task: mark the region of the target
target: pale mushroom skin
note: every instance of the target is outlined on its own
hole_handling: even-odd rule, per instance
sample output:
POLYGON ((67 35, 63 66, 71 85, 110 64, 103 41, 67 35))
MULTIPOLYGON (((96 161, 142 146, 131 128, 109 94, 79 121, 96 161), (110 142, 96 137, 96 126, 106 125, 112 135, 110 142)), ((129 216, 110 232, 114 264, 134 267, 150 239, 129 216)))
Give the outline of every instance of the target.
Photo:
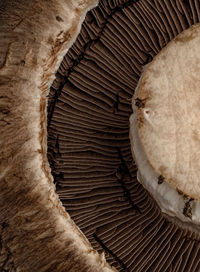
POLYGON ((199 161, 200 157, 199 144, 200 139, 198 135, 200 110, 199 104, 200 96, 200 82, 198 74, 200 66, 199 41, 200 43, 200 24, 197 24, 184 31, 180 34, 165 47, 144 70, 143 74, 139 82, 132 101, 133 113, 130 119, 130 136, 133 156, 134 156, 138 166, 138 179, 151 194, 160 206, 162 211, 168 215, 180 219, 179 225, 190 230, 199 232, 200 226, 200 192, 199 177, 200 172, 199 161))
POLYGON ((63 57, 74 41, 80 30, 81 23, 84 19, 86 12, 97 4, 96 0, 69 1, 65 0, 51 1, 39 1, 9 0, 0 2, 0 139, 0 225, 1 245, 0 268, 8 258, 5 269, 16 269, 14 271, 96 271, 116 271, 115 267, 111 268, 105 260, 104 254, 100 255, 93 249, 87 239, 71 219, 63 207, 56 193, 47 158, 46 119, 46 104, 49 88, 54 78, 55 73, 63 57))

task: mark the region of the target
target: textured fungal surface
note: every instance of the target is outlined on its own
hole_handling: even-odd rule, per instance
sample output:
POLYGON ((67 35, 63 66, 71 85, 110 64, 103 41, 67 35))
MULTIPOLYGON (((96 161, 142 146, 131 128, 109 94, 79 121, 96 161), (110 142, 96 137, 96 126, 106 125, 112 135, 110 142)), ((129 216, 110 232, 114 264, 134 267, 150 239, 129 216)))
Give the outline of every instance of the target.
POLYGON ((162 211, 173 216, 178 217, 181 221, 189 223, 199 229, 200 221, 199 184, 199 123, 200 109, 199 105, 200 95, 199 67, 200 61, 199 47, 200 39, 200 24, 195 24, 175 37, 153 60, 149 65, 146 65, 139 81, 132 100, 133 113, 130 118, 130 138, 131 146, 138 168, 138 179, 157 201, 162 211))
MULTIPOLYGON (((87 14, 80 33, 76 41, 63 60, 50 91, 48 105, 48 156, 55 182, 57 191, 62 202, 73 219, 87 237, 95 249, 100 252, 104 250, 108 261, 120 271, 137 272, 141 271, 184 272, 198 272, 200 268, 200 250, 199 241, 194 234, 180 228, 166 219, 151 197, 138 182, 136 176, 137 170, 131 155, 129 139, 129 117, 132 112, 131 107, 131 100, 144 66, 171 40, 185 29, 200 21, 200 5, 199 1, 168 0, 164 1, 154 0, 127 1, 115 0, 101 0, 98 6, 87 14)), ((137 101, 138 105, 142 106, 141 101, 137 101)), ((158 182, 162 183, 162 176, 158 182)))
POLYGON ((83 20, 88 9, 95 6, 98 1, 88 0, 77 0, 73 1, 60 0, 54 1, 48 0, 44 1, 32 0, 8 0, 0 2, 0 271, 39 272, 53 271, 66 272, 83 271, 102 272, 117 271, 105 261, 104 254, 98 254, 80 230, 74 223, 64 208, 56 193, 47 158, 46 115, 46 104, 48 92, 57 71, 59 64, 78 34, 83 20))

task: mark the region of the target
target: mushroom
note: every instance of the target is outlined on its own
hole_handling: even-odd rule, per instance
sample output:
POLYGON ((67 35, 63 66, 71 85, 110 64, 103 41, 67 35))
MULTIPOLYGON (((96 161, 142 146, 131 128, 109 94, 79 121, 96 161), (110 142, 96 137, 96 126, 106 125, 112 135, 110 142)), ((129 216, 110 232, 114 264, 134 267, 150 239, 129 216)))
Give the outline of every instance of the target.
POLYGON ((140 79, 132 101, 133 113, 130 118, 130 135, 133 154, 138 166, 138 179, 151 194, 161 208, 163 212, 172 217, 176 217, 180 220, 179 225, 196 231, 199 236, 200 228, 200 189, 199 182, 200 170, 199 166, 200 152, 199 148, 200 138, 199 134, 200 98, 200 82, 198 73, 200 66, 200 56, 198 47, 200 40, 200 24, 197 24, 184 31, 173 39, 154 59, 145 69, 140 79))
POLYGON ((49 94, 48 143, 48 156, 59 196, 67 210, 92 244, 95 249, 104 250, 108 261, 120 271, 185 271, 199 271, 199 239, 197 233, 184 228, 177 222, 163 215, 156 203, 137 181, 135 165, 132 161, 129 138, 129 117, 132 113, 131 104, 131 99, 144 66, 174 37, 193 24, 198 22, 199 10, 197 2, 190 1, 189 5, 182 1, 143 1, 136 2, 100 1, 99 5, 88 13, 83 24, 82 29, 76 41, 66 55, 57 73, 49 94))
MULTIPOLYGON (((49 94, 47 89, 44 100, 48 94, 48 157, 57 192, 64 206, 78 227, 75 226, 67 214, 67 226, 73 226, 73 230, 63 234, 56 229, 62 224, 57 224, 58 209, 65 219, 66 214, 54 192, 53 180, 46 159, 45 165, 51 181, 49 185, 53 196, 60 209, 55 207, 46 199, 50 194, 40 192, 44 198, 36 200, 36 194, 25 195, 27 191, 21 187, 20 194, 17 185, 23 183, 22 174, 18 177, 4 176, 14 184, 8 194, 9 186, 1 179, 0 204, 2 208, 0 210, 2 243, 0 262, 2 269, 20 269, 20 264, 27 267, 21 271, 102 271, 102 266, 111 269, 93 250, 83 235, 84 233, 91 243, 93 248, 105 252, 106 259, 120 271, 157 271, 196 272, 200 270, 199 253, 199 241, 194 233, 184 230, 163 217, 158 206, 138 182, 136 176, 136 166, 132 162, 129 138, 129 117, 131 113, 131 100, 143 67, 147 63, 176 35, 199 20, 200 16, 198 1, 147 1, 101 0, 96 8, 88 12, 77 39, 65 44, 69 49, 63 60, 49 94), (74 243, 68 246, 64 243, 71 237, 74 243), (33 225, 33 216, 35 222, 42 222, 33 225), (28 240, 32 247, 27 248, 28 240), (93 259, 95 267, 90 266, 93 259), (37 251, 34 247, 38 242, 37 251), (19 204, 22 212, 19 214, 19 204), (82 244, 87 245, 81 249, 82 244), (31 230, 26 228, 31 225, 31 230), (44 263, 50 265, 45 267, 44 263), (26 208, 26 213, 22 211, 26 208)), ((14 158, 12 170, 18 171, 22 170, 29 175, 26 179, 31 181, 29 173, 34 177, 41 169, 41 163, 33 166, 28 165, 32 160, 33 146, 27 144, 26 153, 14 158)), ((44 20, 46 27, 40 29, 45 31, 48 25, 59 27, 62 22, 69 22, 68 12, 62 7, 62 13, 57 13, 53 2, 44 12, 35 13, 36 20, 44 20), (55 15, 45 20, 48 12, 55 15), (56 16, 57 20, 51 21, 56 16)), ((70 7, 70 15, 74 18, 73 13, 81 8, 84 1, 62 1, 70 7)), ((9 98, 13 102, 20 101, 12 105, 23 107, 23 101, 13 91, 9 98)), ((40 11, 39 6, 48 5, 49 1, 35 1, 35 10, 40 11)), ((22 147, 26 146, 25 137, 28 132, 25 128, 20 135, 22 147)), ((21 13, 25 15, 26 8, 32 1, 20 6, 21 13)), ((44 140, 43 149, 43 159, 46 155, 46 143, 44 140)), ((10 4, 14 13, 13 1, 6 1, 6 5, 10 4)), ((23 59, 21 65, 17 65, 17 70, 26 65, 23 59)), ((14 138, 12 147, 15 155, 15 145, 17 138, 14 138)), ((46 132, 45 117, 41 123, 46 132)), ((12 85, 9 90, 14 88, 20 91, 20 87, 12 85)), ((23 52, 24 48, 20 47, 15 53, 23 52)), ((10 135, 17 134, 17 127, 14 134, 10 128, 10 135)), ((28 114, 35 112, 27 110, 22 109, 28 114)), ((3 134, 5 142, 8 141, 7 135, 3 134)), ((19 115, 18 122, 23 121, 19 115)), ((11 21, 6 17, 6 23, 11 21)), ((9 105, 9 99, 4 105, 9 105)), ((33 127, 30 135, 34 134, 33 127)), ((9 122, 13 122, 11 116, 9 122)), ((45 111, 45 106, 41 109, 45 111)))
POLYGON ((39 1, 33 0, 27 1, 8 0, 0 2, 0 31, 1 35, 0 44, 1 57, 0 62, 0 189, 0 221, 1 249, 0 265, 2 271, 50 271, 103 271, 108 272, 117 270, 105 262, 104 254, 99 255, 92 247, 81 231, 74 223, 62 205, 56 193, 47 159, 46 124, 46 103, 49 90, 61 60, 75 40, 80 30, 81 25, 87 11, 96 5, 97 1, 90 0, 80 1, 68 1, 64 0, 52 1, 39 1))
POLYGON ((113 265, 120 271, 174 271, 178 272, 187 271, 199 271, 199 240, 197 232, 189 231, 176 221, 166 217, 151 196, 137 181, 137 169, 132 158, 129 139, 129 118, 132 112, 131 100, 144 67, 162 50, 169 41, 191 25, 199 22, 200 14, 198 2, 168 1, 151 1, 141 0, 136 3, 129 1, 107 1, 100 1, 98 6, 87 14, 80 33, 77 39, 64 58, 50 90, 48 108, 48 156, 59 196, 67 211, 89 240, 94 248, 100 251, 104 250, 109 263, 113 265))

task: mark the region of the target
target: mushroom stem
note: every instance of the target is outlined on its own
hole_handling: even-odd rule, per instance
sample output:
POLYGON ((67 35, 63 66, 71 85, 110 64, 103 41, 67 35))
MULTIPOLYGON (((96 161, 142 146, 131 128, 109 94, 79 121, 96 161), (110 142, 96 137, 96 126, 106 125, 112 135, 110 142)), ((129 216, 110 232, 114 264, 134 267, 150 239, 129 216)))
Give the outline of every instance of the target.
POLYGON ((80 26, 88 10, 97 4, 97 0, 76 0, 72 1, 64 0, 53 1, 21 0, 8 0, 0 2, 0 139, 0 231, 2 248, 0 259, 0 267, 8 269, 17 269, 17 271, 94 271, 117 271, 107 264, 103 254, 99 255, 91 246, 89 242, 66 212, 55 192, 55 187, 47 158, 46 105, 48 93, 56 71, 63 57, 74 41, 80 30, 80 26))
POLYGON ((200 224, 200 219, 199 176, 200 170, 198 162, 200 158, 199 145, 199 119, 200 113, 199 102, 200 98, 199 89, 200 85, 198 69, 200 58, 199 52, 200 30, 200 24, 197 24, 184 31, 168 44, 154 59, 150 64, 146 66, 138 84, 132 101, 133 113, 130 119, 130 137, 132 149, 132 153, 135 158, 138 168, 138 179, 150 193, 156 201, 164 213, 181 227, 195 231, 199 237, 200 224))

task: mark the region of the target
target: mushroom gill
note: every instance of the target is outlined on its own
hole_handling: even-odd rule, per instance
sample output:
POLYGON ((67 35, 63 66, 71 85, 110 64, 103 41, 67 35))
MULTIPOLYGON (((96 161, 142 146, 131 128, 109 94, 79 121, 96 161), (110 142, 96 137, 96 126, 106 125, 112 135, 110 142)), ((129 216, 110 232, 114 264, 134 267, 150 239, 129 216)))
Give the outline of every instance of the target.
POLYGON ((132 112, 131 105, 131 100, 145 65, 149 63, 171 40, 185 29, 199 22, 200 16, 200 7, 198 1, 169 0, 165 1, 152 0, 128 1, 115 1, 101 0, 97 7, 88 12, 76 41, 66 55, 57 73, 49 94, 48 115, 48 156, 59 197, 73 219, 89 240, 94 248, 100 251, 104 250, 109 263, 113 265, 120 271, 168 271, 200 271, 200 253, 198 235, 183 228, 176 222, 164 216, 158 206, 148 193, 137 181, 137 169, 132 158, 129 137, 129 118, 132 112))
POLYGON ((94 249, 105 252, 106 259, 120 271, 195 272, 200 271, 200 247, 196 234, 180 228, 165 218, 156 203, 137 181, 137 169, 132 159, 129 138, 129 117, 131 113, 131 99, 144 66, 176 35, 200 20, 200 8, 199 1, 149 0, 130 1, 122 0, 101 0, 96 8, 88 12, 77 39, 65 56, 48 94, 48 90, 61 59, 74 41, 87 9, 95 5, 96 1, 77 0, 41 1, 6 0, 0 2, 1 32, 0 47, 2 59, 0 70, 0 123, 1 158, 0 171, 0 224, 0 270, 5 271, 104 271, 114 271, 94 249), (48 128, 48 158, 59 198, 77 226, 73 222, 63 209, 55 193, 46 156, 46 125, 48 128), (46 124, 45 114, 45 102, 48 95, 48 120, 46 124), (59 59, 54 58, 59 55, 59 59))

